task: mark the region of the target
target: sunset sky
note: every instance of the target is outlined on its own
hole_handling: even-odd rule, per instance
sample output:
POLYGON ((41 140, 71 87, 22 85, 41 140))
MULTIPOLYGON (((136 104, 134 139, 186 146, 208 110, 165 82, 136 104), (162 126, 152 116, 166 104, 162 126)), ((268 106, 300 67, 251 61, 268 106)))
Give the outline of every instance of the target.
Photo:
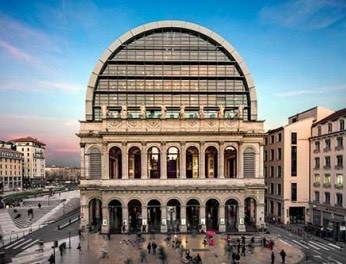
POLYGON ((79 140, 75 135, 79 129, 79 120, 84 120, 85 98, 86 88, 90 74, 96 62, 105 49, 121 35, 139 25, 159 20, 183 20, 202 25, 217 33, 230 42, 245 60, 254 80, 257 92, 259 119, 265 121, 265 129, 272 129, 287 123, 287 117, 318 105, 335 110, 346 107, 346 0, 243 1, 237 0, 144 1, 68 0, 0 0, 0 140, 9 140, 24 136, 32 136, 47 145, 46 156, 46 165, 79 166, 79 140))

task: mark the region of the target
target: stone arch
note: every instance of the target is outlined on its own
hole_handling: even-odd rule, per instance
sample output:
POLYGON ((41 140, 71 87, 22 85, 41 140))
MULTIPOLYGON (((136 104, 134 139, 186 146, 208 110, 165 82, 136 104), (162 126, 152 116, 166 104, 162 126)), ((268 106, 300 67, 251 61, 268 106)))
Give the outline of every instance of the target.
POLYGON ((150 179, 160 179, 161 175, 161 152, 162 150, 156 146, 149 146, 147 152, 147 157, 148 171, 148 175, 150 179))
POLYGON ((121 233, 122 226, 123 222, 123 218, 122 209, 123 205, 121 201, 117 199, 113 199, 108 203, 109 223, 109 232, 112 233, 121 233))
POLYGON ((218 178, 218 165, 219 161, 218 158, 218 154, 219 152, 217 147, 212 146, 208 146, 205 150, 204 156, 205 162, 205 178, 218 178))
POLYGON ((200 150, 194 146, 190 146, 186 148, 186 151, 184 155, 186 155, 186 177, 189 178, 198 178, 199 176, 199 171, 200 161, 199 157, 200 153, 200 150))
POLYGON ((167 154, 167 167, 166 165, 167 171, 167 178, 179 178, 180 174, 180 157, 181 153, 178 148, 174 146, 169 146, 171 147, 167 147, 166 156, 167 154))
POLYGON ((142 154, 141 148, 140 148, 137 146, 131 146, 128 150, 128 175, 130 179, 140 179, 142 174, 141 167, 142 160, 141 159, 141 152, 142 154))
POLYGON ((244 149, 243 154, 243 170, 244 178, 255 178, 256 176, 256 149, 251 146, 248 146, 244 149))
POLYGON ((109 179, 121 179, 122 177, 122 149, 117 146, 113 146, 113 147, 109 149, 108 153, 109 165, 109 179))

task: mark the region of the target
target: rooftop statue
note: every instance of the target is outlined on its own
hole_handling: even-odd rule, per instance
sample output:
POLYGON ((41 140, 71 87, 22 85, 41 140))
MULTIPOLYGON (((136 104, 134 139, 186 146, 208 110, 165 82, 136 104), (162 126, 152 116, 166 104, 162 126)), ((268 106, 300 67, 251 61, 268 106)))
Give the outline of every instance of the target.
POLYGON ((180 107, 179 116, 180 119, 184 119, 185 117, 185 105, 182 104, 180 107))
POLYGON ((146 117, 146 108, 144 104, 143 103, 140 107, 140 117, 141 119, 145 119, 146 117))
POLYGON ((220 105, 219 108, 218 114, 218 118, 224 118, 224 109, 223 105, 220 105))
POLYGON ((103 104, 101 107, 102 113, 102 118, 107 118, 109 113, 108 110, 107 105, 103 104))
POLYGON ((166 109, 165 105, 161 105, 161 109, 160 116, 161 119, 165 119, 166 117, 167 111, 167 107, 166 109))
POLYGON ((204 106, 202 105, 200 105, 199 110, 199 118, 202 118, 200 119, 205 118, 204 110, 204 106))
POLYGON ((126 119, 127 117, 127 107, 124 103, 124 105, 122 105, 121 112, 120 114, 122 119, 126 119))
POLYGON ((244 105, 242 105, 242 104, 238 106, 238 111, 236 115, 238 119, 243 119, 243 115, 244 105))

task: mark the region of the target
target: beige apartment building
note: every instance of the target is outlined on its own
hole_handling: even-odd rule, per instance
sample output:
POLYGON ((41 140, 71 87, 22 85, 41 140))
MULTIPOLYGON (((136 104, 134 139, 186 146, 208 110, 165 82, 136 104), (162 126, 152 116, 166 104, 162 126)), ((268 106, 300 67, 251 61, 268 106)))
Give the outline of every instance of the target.
POLYGON ((309 220, 309 186, 310 168, 309 164, 310 158, 310 144, 309 139, 311 135, 311 127, 313 123, 319 121, 334 112, 321 107, 316 107, 297 114, 288 118, 288 125, 269 131, 265 137, 264 158, 264 169, 265 181, 267 186, 266 201, 266 217, 268 222, 277 222, 285 224, 294 223, 304 223, 309 220))
POLYGON ((322 227, 322 235, 330 237, 337 241, 346 241, 345 232, 346 210, 346 188, 345 186, 346 168, 345 164, 346 152, 345 144, 346 140, 346 132, 345 128, 346 116, 346 107, 328 116, 312 125, 312 134, 310 139, 311 149, 311 179, 310 192, 311 200, 310 209, 311 215, 310 220, 314 225, 322 227))
POLYGON ((23 169, 23 188, 27 188, 32 187, 32 188, 40 186, 43 182, 45 174, 45 144, 32 137, 21 138, 15 139, 10 141, 16 146, 16 150, 22 153, 24 158, 23 169))
POLYGON ((263 175, 263 121, 257 121, 257 99, 254 83, 244 61, 233 47, 224 39, 210 30, 198 25, 182 21, 159 21, 140 26, 126 33, 108 47, 97 63, 91 75, 86 94, 86 119, 80 122, 81 172, 81 227, 100 228, 103 233, 118 233, 128 231, 161 232, 176 231, 185 232, 193 230, 240 231, 253 230, 264 225, 264 197, 265 187, 263 175))
POLYGON ((8 191, 19 190, 22 188, 22 172, 23 154, 17 151, 13 150, 11 145, 1 141, 0 144, 0 192, 4 192, 8 191))

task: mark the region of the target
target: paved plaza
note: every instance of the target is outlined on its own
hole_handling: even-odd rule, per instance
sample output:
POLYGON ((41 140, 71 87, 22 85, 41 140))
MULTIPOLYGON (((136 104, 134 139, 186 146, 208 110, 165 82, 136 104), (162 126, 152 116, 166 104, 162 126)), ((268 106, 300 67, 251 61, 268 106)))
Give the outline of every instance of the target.
MULTIPOLYGON (((140 258, 140 253, 143 249, 147 253, 147 243, 155 241, 159 246, 162 245, 166 248, 168 258, 166 263, 183 263, 180 255, 181 253, 179 249, 172 249, 172 243, 165 242, 166 235, 142 235, 144 241, 138 243, 136 235, 112 235, 109 241, 107 236, 97 234, 90 234, 84 233, 83 238, 75 237, 71 237, 71 247, 69 250, 69 239, 59 240, 59 244, 66 241, 67 249, 61 257, 58 249, 55 250, 56 258, 56 263, 118 263, 124 263, 129 257, 135 263, 141 263, 140 258), (81 243, 81 252, 77 248, 79 243, 81 243), (108 252, 104 259, 104 252, 108 252)), ((224 252, 225 241, 223 235, 215 235, 215 246, 204 246, 203 241, 204 235, 197 235, 193 237, 190 235, 178 235, 185 249, 189 249, 192 256, 200 255, 202 259, 202 263, 214 264, 231 263, 231 261, 224 252)), ((35 245, 25 251, 14 258, 12 263, 49 263, 48 259, 53 252, 52 248, 53 243, 46 243, 43 252, 38 252, 39 246, 35 245)), ((284 242, 280 239, 270 235, 266 235, 266 239, 274 239, 274 245, 275 263, 281 263, 280 251, 283 249, 287 252, 286 263, 300 263, 304 258, 304 254, 298 249, 284 242)), ((249 263, 254 264, 267 263, 271 263, 271 250, 260 246, 256 246, 252 255, 246 252, 246 256, 240 258, 240 263, 249 263)), ((145 263, 162 263, 157 255, 151 254, 146 254, 145 263)))

